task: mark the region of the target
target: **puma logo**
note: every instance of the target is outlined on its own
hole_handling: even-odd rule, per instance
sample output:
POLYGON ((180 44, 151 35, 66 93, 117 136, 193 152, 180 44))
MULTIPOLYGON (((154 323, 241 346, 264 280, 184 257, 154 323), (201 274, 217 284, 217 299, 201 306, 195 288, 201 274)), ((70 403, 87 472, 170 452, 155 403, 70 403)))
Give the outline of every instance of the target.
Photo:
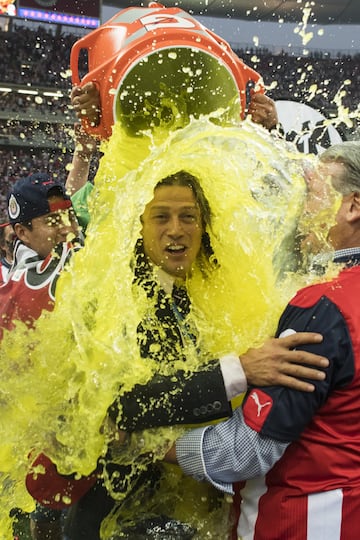
POLYGON ((259 397, 257 393, 258 392, 252 392, 250 396, 254 401, 257 407, 257 417, 260 417, 261 412, 264 407, 269 406, 271 405, 271 401, 267 401, 261 405, 259 397))

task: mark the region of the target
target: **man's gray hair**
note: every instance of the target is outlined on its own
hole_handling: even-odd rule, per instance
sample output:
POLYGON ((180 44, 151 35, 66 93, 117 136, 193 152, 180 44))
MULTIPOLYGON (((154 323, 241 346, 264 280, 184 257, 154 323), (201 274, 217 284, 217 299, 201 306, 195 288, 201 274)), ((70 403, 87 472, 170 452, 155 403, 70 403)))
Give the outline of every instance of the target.
POLYGON ((328 163, 335 162, 343 164, 344 168, 344 173, 341 177, 337 177, 335 188, 344 195, 360 191, 360 141, 348 141, 331 146, 320 155, 320 161, 323 163, 328 163))

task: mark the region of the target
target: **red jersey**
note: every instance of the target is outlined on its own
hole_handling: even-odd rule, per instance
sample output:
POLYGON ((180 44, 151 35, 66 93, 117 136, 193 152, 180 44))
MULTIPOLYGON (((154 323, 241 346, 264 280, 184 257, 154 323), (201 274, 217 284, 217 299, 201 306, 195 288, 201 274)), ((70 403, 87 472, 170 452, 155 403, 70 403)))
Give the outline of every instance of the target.
POLYGON ((330 363, 327 373, 326 381, 319 383, 316 391, 310 395, 279 387, 262 388, 249 393, 243 408, 245 421, 253 429, 262 435, 281 441, 292 441, 281 458, 265 476, 248 481, 241 491, 242 500, 238 534, 242 540, 352 540, 359 539, 358 524, 360 511, 360 265, 343 270, 332 282, 318 284, 301 290, 289 304, 280 321, 279 334, 287 329, 314 331, 323 334, 325 340, 315 349, 307 348, 328 357, 330 363), (261 402, 261 409, 251 397, 256 391, 261 402))
POLYGON ((14 252, 14 264, 8 277, 8 281, 0 287, 0 340, 4 329, 13 329, 15 321, 19 320, 25 323, 28 327, 32 327, 34 322, 38 319, 44 309, 50 312, 53 308, 56 282, 72 252, 72 245, 68 243, 59 244, 45 259, 41 259, 37 253, 20 242, 17 242, 14 252))
MULTIPOLYGON (((73 245, 69 243, 61 243, 43 260, 37 253, 20 242, 16 243, 14 253, 14 265, 10 273, 8 281, 0 287, 0 340, 2 337, 4 329, 13 330, 15 321, 23 321, 30 329, 44 310, 51 311, 54 305, 56 281, 73 251, 73 245)), ((54 502, 53 507, 63 507, 62 498, 57 502, 57 492, 65 493, 69 497, 73 495, 79 498, 96 482, 96 475, 92 475, 79 479, 74 479, 73 475, 60 477, 57 472, 55 467, 44 454, 39 454, 34 463, 46 467, 50 485, 54 476, 57 481, 57 490, 48 492, 48 485, 36 486, 36 478, 30 473, 27 478, 27 486, 31 485, 36 492, 39 498, 54 502)))

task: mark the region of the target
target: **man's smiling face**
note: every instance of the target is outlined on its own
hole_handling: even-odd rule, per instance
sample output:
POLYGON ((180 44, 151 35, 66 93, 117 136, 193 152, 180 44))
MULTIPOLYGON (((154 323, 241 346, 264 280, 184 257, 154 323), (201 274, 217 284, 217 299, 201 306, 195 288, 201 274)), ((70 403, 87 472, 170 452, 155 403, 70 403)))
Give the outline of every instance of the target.
POLYGON ((168 186, 164 185, 156 188, 154 192, 154 198, 148 203, 142 216, 142 232, 145 255, 156 265, 172 276, 185 278, 200 251, 203 232, 202 228, 200 211, 191 188, 184 186, 168 186))

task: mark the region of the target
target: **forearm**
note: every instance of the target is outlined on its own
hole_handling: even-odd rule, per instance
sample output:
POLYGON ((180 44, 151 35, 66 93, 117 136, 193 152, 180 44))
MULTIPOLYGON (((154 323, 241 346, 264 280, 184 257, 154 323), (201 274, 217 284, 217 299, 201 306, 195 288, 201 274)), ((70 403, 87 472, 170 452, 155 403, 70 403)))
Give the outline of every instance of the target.
POLYGON ((92 155, 84 152, 75 150, 69 172, 67 177, 65 186, 68 193, 71 195, 75 193, 82 187, 86 184, 89 176, 91 159, 92 159, 92 155))
POLYGON ((85 132, 80 124, 74 124, 74 142, 75 146, 72 161, 68 168, 69 173, 65 185, 68 193, 72 195, 85 185, 88 180, 92 158, 98 148, 98 141, 93 137, 89 135, 85 132))

